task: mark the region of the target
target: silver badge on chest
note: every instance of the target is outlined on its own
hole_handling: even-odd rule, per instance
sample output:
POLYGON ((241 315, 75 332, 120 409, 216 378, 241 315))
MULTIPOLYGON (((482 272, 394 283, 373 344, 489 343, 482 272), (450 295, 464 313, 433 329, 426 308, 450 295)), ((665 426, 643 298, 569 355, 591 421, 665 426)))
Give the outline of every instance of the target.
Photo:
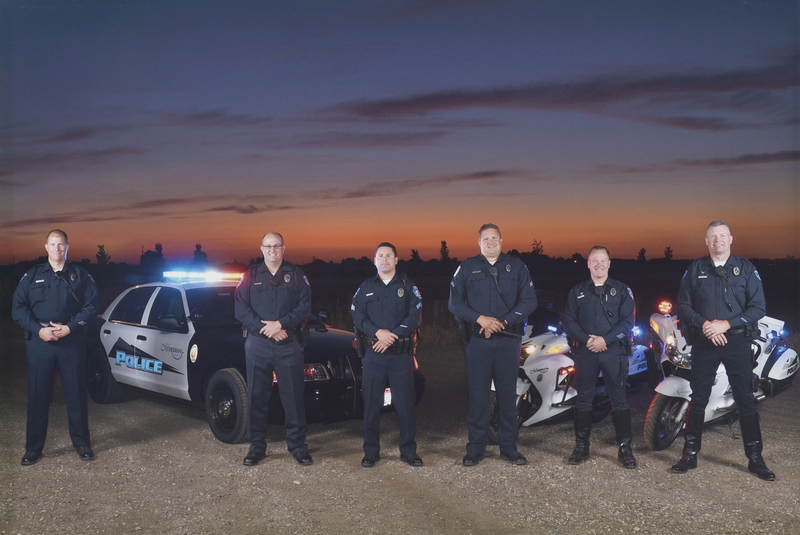
POLYGON ((612 287, 609 292, 612 297, 616 295, 617 292, 615 288, 612 287))
POLYGON ((284 282, 287 283, 289 283, 291 280, 291 275, 289 274, 285 274, 284 278, 284 282))
POLYGON ((740 270, 738 266, 734 266, 732 271, 734 276, 739 276, 740 272, 740 270))
POLYGON ((510 273, 512 269, 510 265, 511 264, 506 264, 505 269, 506 271, 510 273))
POLYGON ((403 288, 398 288, 397 293, 398 297, 403 297, 405 293, 403 288))

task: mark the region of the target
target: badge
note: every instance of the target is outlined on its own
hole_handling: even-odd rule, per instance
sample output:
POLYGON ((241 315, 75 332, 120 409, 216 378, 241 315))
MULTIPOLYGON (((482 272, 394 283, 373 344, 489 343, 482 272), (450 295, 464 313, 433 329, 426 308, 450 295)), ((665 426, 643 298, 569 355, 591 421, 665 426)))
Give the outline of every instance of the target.
POLYGON ((511 268, 510 264, 506 264, 505 269, 506 271, 510 273, 511 272, 511 268))
POLYGON ((284 277, 284 281, 285 283, 289 283, 291 280, 291 275, 287 273, 284 277))
POLYGON ((402 297, 401 298, 405 295, 404 289, 402 288, 398 288, 397 293, 398 297, 402 297))
POLYGON ((616 288, 611 287, 610 292, 609 292, 612 297, 616 295, 616 288))
POLYGON ((740 270, 738 266, 734 266, 732 271, 734 276, 738 276, 740 274, 740 270))
POLYGON ((77 277, 75 273, 72 273, 70 276, 71 281, 75 282, 77 279, 77 277))
POLYGON ((413 286, 412 291, 412 292, 417 298, 421 300, 422 298, 421 294, 417 287, 418 286, 413 286))

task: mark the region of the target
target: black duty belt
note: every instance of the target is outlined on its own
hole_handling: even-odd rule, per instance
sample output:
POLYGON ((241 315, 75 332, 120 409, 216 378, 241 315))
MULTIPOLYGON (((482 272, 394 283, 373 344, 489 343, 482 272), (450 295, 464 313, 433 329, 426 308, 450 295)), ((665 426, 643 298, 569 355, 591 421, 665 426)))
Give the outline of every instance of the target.
POLYGON ((258 337, 269 340, 277 344, 281 345, 291 343, 294 339, 294 331, 287 331, 287 338, 283 339, 284 340, 277 341, 258 332, 249 331, 251 334, 258 337))
POLYGON ((730 335, 744 334, 745 333, 745 329, 740 327, 741 328, 732 328, 725 332, 725 334, 730 335))

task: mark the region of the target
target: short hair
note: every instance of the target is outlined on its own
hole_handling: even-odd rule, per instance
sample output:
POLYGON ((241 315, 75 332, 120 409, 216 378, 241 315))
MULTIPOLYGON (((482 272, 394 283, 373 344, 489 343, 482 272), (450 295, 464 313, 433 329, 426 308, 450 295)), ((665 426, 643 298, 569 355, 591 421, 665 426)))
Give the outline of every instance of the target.
POLYGON ((498 226, 494 224, 489 223, 482 225, 479 231, 479 239, 483 231, 491 229, 496 230, 501 239, 502 235, 500 230, 498 226))
POLYGON ((589 251, 587 258, 595 251, 604 251, 607 255, 610 260, 610 253, 608 249, 606 247, 598 245, 594 245, 589 251))
POLYGON ((273 234, 279 237, 281 242, 280 245, 284 245, 284 241, 283 237, 280 233, 272 231, 265 233, 262 237, 262 241, 261 239, 262 244, 267 235, 272 234, 273 234))
POLYGON ((68 243, 68 239, 67 234, 62 230, 58 229, 54 229, 49 232, 48 233, 46 237, 46 243, 47 241, 51 235, 56 234, 60 235, 64 240, 65 243, 68 243))
POLYGON ((710 223, 707 228, 707 232, 711 227, 724 226, 726 226, 730 232, 730 230, 731 230, 729 225, 725 222, 721 220, 715 220, 710 223))
POLYGON ((376 255, 378 250, 382 247, 386 247, 390 248, 393 252, 394 256, 397 256, 397 252, 395 246, 392 244, 388 242, 381 242, 376 248, 375 253, 376 255))

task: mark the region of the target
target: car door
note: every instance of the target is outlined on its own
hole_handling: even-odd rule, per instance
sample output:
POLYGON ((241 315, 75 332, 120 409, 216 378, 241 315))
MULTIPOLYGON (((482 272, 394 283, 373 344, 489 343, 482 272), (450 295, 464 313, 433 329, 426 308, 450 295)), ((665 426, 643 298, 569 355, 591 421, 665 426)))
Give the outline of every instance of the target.
POLYGON ((137 345, 137 337, 141 335, 143 317, 148 304, 156 289, 155 285, 131 288, 118 301, 101 330, 101 342, 107 355, 114 378, 121 383, 133 386, 139 386, 136 349, 137 345))
POLYGON ((141 388, 178 398, 189 400, 187 370, 188 346, 193 334, 193 328, 187 320, 187 312, 182 290, 171 287, 160 287, 150 306, 146 323, 137 337, 136 351, 139 367, 138 381, 141 388))

